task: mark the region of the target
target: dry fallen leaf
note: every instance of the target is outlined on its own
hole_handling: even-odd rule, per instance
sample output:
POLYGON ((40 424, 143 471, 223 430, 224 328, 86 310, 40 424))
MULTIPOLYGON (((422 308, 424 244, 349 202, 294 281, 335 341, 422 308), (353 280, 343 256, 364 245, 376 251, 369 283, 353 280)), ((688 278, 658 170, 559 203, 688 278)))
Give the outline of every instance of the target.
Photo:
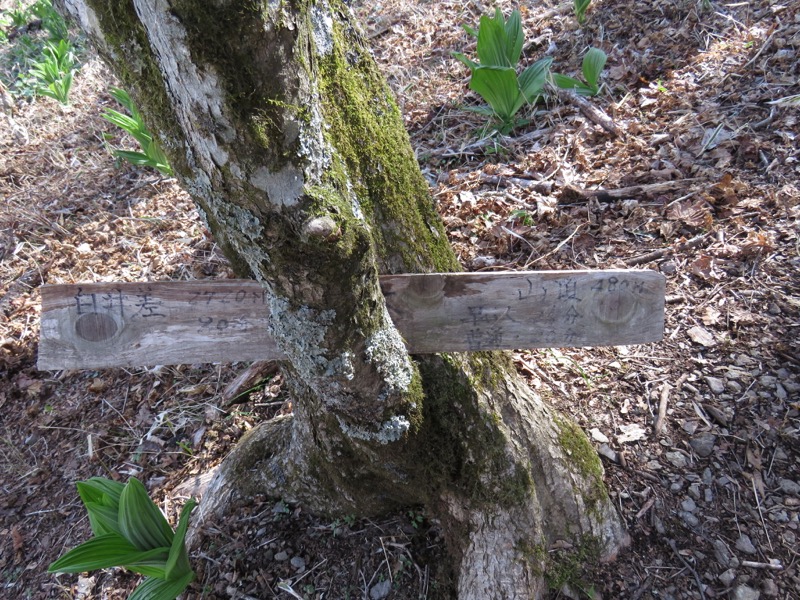
POLYGON ((619 427, 622 432, 617 438, 618 443, 627 443, 640 440, 646 438, 646 430, 637 424, 633 424, 623 425, 619 427))
POLYGON ((24 539, 21 532, 20 533, 19 527, 15 525, 11 529, 11 536, 13 549, 15 553, 19 552, 23 549, 24 545, 24 539))

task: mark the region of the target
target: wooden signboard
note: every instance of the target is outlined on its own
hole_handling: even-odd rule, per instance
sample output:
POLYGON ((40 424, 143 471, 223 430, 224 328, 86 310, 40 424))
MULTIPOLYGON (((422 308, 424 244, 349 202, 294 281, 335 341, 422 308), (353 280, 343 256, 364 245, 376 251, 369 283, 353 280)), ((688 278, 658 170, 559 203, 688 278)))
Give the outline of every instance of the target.
MULTIPOLYGON (((500 349, 624 345, 659 341, 663 336, 665 279, 661 274, 647 270, 607 270, 603 271, 557 271, 390 275, 379 279, 391 316, 412 354, 500 349)), ((95 283, 42 286, 41 330, 38 363, 40 369, 88 368, 285 359, 271 337, 264 291, 258 282, 247 280, 200 280, 144 283, 95 283)))

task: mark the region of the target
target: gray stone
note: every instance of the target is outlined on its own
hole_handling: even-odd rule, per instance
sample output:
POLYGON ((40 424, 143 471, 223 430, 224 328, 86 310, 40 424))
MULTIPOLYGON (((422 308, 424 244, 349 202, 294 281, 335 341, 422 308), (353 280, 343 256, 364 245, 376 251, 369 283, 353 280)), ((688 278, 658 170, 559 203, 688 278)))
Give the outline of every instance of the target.
POLYGON ((291 566, 297 570, 301 571, 305 570, 306 562, 303 558, 299 556, 294 556, 290 561, 291 566))
POLYGON ((699 500, 701 497, 701 489, 699 483, 692 483, 687 490, 689 494, 693 500, 699 500))
POLYGON ((679 514, 686 524, 691 527, 697 527, 699 524, 699 520, 696 516, 689 512, 685 511, 679 511, 679 514))
POLYGON ((718 576, 719 580, 726 586, 730 586, 736 578, 736 573, 734 569, 728 569, 718 576))
POLYGON ((696 504, 692 498, 685 498, 681 503, 682 509, 687 512, 693 512, 697 509, 696 504))
POLYGON ((780 591, 777 585, 774 580, 770 579, 765 579, 762 585, 762 591, 765 596, 772 597, 776 597, 779 595, 780 591))
POLYGON ((796 483, 796 482, 789 479, 780 479, 779 484, 780 488, 784 493, 792 495, 800 495, 800 484, 796 483))
POLYGON ((742 534, 737 541, 735 546, 738 550, 747 554, 756 554, 757 551, 750 538, 746 534, 742 534))
POLYGON ((715 557, 717 561, 721 566, 721 567, 726 568, 730 566, 731 559, 731 555, 726 544, 722 540, 718 539, 713 542, 713 548, 715 557))
POLYGON ((731 597, 734 600, 759 600, 761 593, 757 590, 745 585, 740 585, 735 588, 731 597))
POLYGON ((391 590, 391 582, 387 579, 376 584, 370 589, 369 594, 371 600, 381 600, 384 598, 386 598, 391 590))
POLYGON ((703 472, 702 476, 702 480, 705 485, 711 485, 713 482, 713 473, 710 468, 706 467, 703 472))
POLYGON ((691 437, 689 443, 695 453, 702 458, 708 458, 713 452, 716 439, 717 436, 710 432, 701 432, 691 437))
POLYGON ((677 468, 685 468, 688 462, 685 456, 681 452, 675 451, 667 452, 665 455, 667 459, 671 464, 677 468))
POLYGON ((274 559, 277 561, 284 561, 288 559, 289 557, 288 553, 286 551, 282 551, 275 554, 274 559))
POLYGON ((720 394, 725 391, 725 383, 722 379, 710 376, 706 376, 705 378, 711 390, 715 394, 720 394))

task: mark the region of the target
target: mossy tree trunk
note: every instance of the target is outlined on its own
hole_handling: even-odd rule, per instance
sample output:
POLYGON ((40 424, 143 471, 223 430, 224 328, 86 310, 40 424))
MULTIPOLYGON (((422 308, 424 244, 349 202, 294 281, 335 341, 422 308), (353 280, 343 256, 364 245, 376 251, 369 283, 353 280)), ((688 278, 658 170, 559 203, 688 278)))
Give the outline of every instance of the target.
POLYGON ((380 273, 451 271, 459 268, 414 157, 399 111, 344 1, 162 0, 61 0, 64 7, 94 41, 159 136, 179 179, 195 200, 216 239, 240 275, 258 279, 267 292, 274 337, 290 360, 283 366, 294 401, 294 415, 267 422, 248 434, 223 464, 203 501, 206 513, 224 510, 233 500, 264 493, 301 503, 317 513, 372 515, 413 504, 424 504, 443 521, 448 534, 461 598, 532 598, 544 594, 547 550, 557 541, 595 549, 599 556, 611 557, 627 538, 603 487, 601 462, 580 430, 545 405, 520 381, 504 353, 410 357, 387 312, 377 279, 380 273))

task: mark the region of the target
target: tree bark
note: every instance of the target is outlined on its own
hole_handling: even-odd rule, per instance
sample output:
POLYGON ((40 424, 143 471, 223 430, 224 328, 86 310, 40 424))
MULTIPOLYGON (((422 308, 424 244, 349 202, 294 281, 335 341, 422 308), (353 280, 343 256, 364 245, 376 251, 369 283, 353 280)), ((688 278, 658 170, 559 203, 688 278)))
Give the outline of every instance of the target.
POLYGON ((386 310, 377 274, 459 270, 409 143, 396 103, 370 54, 353 15, 343 0, 266 2, 235 0, 63 0, 63 6, 89 35, 134 98, 161 141, 179 180, 194 198, 214 236, 240 275, 256 278, 266 289, 274 337, 289 359, 283 367, 293 398, 294 414, 262 424, 246 436, 226 460, 203 498, 203 515, 209 517, 238 500, 264 493, 302 504, 316 513, 374 515, 412 504, 424 504, 443 521, 458 574, 459 598, 536 598, 545 593, 549 548, 557 542, 603 558, 612 557, 627 538, 602 483, 602 464, 581 430, 544 404, 518 377, 503 353, 410 357, 386 310))

